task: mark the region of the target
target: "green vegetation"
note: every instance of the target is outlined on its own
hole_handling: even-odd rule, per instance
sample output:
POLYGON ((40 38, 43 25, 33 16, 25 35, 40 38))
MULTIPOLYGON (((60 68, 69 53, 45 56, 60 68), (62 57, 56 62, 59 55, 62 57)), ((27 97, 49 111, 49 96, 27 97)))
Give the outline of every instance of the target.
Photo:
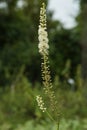
MULTIPOLYGON (((39 109, 36 102, 36 95, 43 95, 42 89, 42 85, 38 83, 36 83, 33 87, 29 82, 23 75, 18 82, 17 82, 13 88, 11 86, 6 87, 4 91, 3 90, 2 88, 0 91, 0 126, 2 129, 0 130, 7 130, 12 129, 10 130, 20 129, 18 128, 23 129, 24 127, 24 130, 28 129, 28 125, 29 126, 33 127, 29 130, 32 130, 34 127, 40 129, 40 128, 43 129, 47 128, 47 130, 51 128, 51 123, 52 125, 52 129, 54 129, 55 125, 53 125, 54 123, 49 120, 47 115, 41 111, 39 109), (36 127, 32 124, 36 124, 36 127), (44 122, 45 124, 42 123, 44 122)), ((82 88, 78 88, 80 86, 78 86, 80 82, 78 82, 78 85, 76 80, 75 84, 77 86, 78 90, 74 92, 75 91, 72 91, 74 86, 73 86, 66 82, 67 81, 62 82, 59 80, 58 79, 56 76, 53 84, 55 87, 56 94, 55 92, 55 94, 59 103, 58 104, 58 108, 60 107, 63 113, 62 112, 62 117, 64 118, 63 122, 61 121, 60 123, 61 129, 69 127, 72 130, 76 129, 77 130, 84 128, 83 130, 85 130, 87 117, 87 105, 86 100, 84 95, 83 86, 80 87, 82 88), (62 127, 62 122, 65 125, 63 126, 62 127), (69 124, 66 123, 68 122, 69 124)), ((48 98, 46 99, 48 106, 49 110, 52 108, 49 108, 49 104, 48 98)), ((79 76, 78 80, 80 78, 79 76)))
MULTIPOLYGON (((32 120, 31 121, 27 121, 26 123, 22 125, 18 125, 17 128, 13 129, 16 130, 55 130, 56 129, 56 125, 54 123, 54 125, 50 123, 52 122, 47 121, 49 122, 45 122, 43 121, 39 124, 32 120)), ((67 120, 67 122, 64 118, 61 122, 60 129, 63 130, 86 130, 87 128, 87 120, 79 121, 77 120, 79 119, 75 120, 67 120)), ((0 129, 3 130, 7 130, 11 129, 11 125, 9 124, 4 124, 0 129)))

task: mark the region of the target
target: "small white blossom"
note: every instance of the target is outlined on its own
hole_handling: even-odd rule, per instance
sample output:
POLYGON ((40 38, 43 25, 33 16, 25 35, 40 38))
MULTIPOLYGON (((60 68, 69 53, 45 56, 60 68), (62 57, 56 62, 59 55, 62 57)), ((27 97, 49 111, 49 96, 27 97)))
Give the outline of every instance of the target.
POLYGON ((48 54, 49 45, 48 44, 47 32, 41 27, 40 26, 38 33, 39 31, 39 37, 38 35, 39 43, 38 45, 39 51, 42 55, 47 54, 48 54), (42 29, 42 30, 41 31, 41 29, 42 29))
POLYGON ((44 103, 42 98, 39 94, 37 97, 36 95, 36 100, 40 109, 44 112, 46 111, 46 108, 44 107, 44 103))
POLYGON ((48 51, 49 47, 48 43, 49 39, 48 41, 48 35, 46 29, 46 10, 44 4, 43 5, 43 6, 40 11, 40 23, 38 31, 38 35, 39 45, 38 43, 39 53, 42 55, 48 55, 48 51))

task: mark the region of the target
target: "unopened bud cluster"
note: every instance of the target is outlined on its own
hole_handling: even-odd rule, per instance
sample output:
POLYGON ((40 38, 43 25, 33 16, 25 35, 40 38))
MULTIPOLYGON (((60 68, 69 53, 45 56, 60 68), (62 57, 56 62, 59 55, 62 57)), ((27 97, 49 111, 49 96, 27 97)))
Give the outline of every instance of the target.
POLYGON ((44 103, 42 98, 39 94, 37 97, 36 95, 36 99, 39 107, 44 113, 46 110, 45 106, 44 108, 44 103))

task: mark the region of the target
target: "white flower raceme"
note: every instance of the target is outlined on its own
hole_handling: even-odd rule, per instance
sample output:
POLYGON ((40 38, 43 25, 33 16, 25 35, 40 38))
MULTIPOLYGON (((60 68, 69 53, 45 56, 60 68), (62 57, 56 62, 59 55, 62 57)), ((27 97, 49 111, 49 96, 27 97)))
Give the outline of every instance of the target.
POLYGON ((44 103, 42 98, 39 94, 37 97, 36 95, 36 98, 38 105, 43 112, 47 111, 46 110, 45 106, 44 108, 44 103))
POLYGON ((40 11, 40 23, 38 31, 38 33, 39 45, 38 43, 39 53, 42 55, 48 55, 48 51, 49 47, 48 43, 49 39, 48 41, 48 35, 46 29, 46 11, 44 3, 43 6, 40 11))

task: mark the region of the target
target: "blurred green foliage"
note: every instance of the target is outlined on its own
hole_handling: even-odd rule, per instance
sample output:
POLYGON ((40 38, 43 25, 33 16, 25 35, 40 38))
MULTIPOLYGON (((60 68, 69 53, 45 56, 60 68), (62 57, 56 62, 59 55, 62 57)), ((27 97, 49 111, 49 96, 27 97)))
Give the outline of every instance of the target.
MULTIPOLYGON (((46 113, 42 113, 37 105, 36 99, 36 95, 40 95, 39 94, 43 96, 42 85, 39 83, 38 82, 32 86, 32 85, 25 76, 21 75, 23 76, 18 76, 21 78, 9 86, 5 87, 4 92, 2 88, 0 90, 0 127, 4 130, 8 130, 11 128, 12 130, 17 128, 18 129, 22 129, 24 128, 25 130, 29 127, 30 128, 28 125, 31 125, 31 130, 32 129, 35 127, 35 129, 41 127, 41 129, 47 128, 46 129, 49 129, 53 126, 50 126, 50 120, 49 122, 49 126, 46 124, 44 127, 41 123, 40 127, 38 124, 40 124, 43 120, 47 121, 48 119, 46 113), (36 127, 31 123, 30 122, 25 125, 28 120, 32 120, 30 119, 35 120, 36 124, 37 125, 36 127)), ((84 94, 85 92, 85 90, 83 88, 83 80, 82 83, 80 79, 81 79, 80 75, 77 74, 80 73, 80 67, 78 67, 77 72, 76 78, 74 82, 74 84, 70 84, 66 79, 62 81, 60 80, 58 76, 56 76, 53 83, 55 92, 55 95, 58 101, 57 107, 60 112, 61 116, 61 121, 63 117, 65 120, 65 124, 62 126, 61 127, 61 129, 63 129, 62 127, 64 127, 68 129, 77 130, 78 128, 78 130, 82 129, 84 125, 83 124, 82 122, 82 126, 79 121, 84 119, 87 118, 87 102, 84 94), (68 125, 66 120, 70 120, 69 119, 71 120, 68 125), (77 119, 74 123, 74 119, 77 118, 77 119), (77 90, 74 89, 78 88, 77 89, 77 90)), ((50 113, 51 109, 50 107, 49 109, 49 102, 48 98, 45 97, 44 99, 50 113)))
MULTIPOLYGON (((7 6, 4 6, 0 7, 0 54, 0 83, 2 86, 11 85, 11 84, 14 80, 19 72, 20 72, 20 68, 25 65, 24 74, 32 83, 34 83, 41 80, 40 77, 40 57, 38 51, 38 32, 39 16, 39 12, 42 1, 40 0, 36 0, 28 1, 30 0, 25 0, 22 7, 19 7, 18 4, 19 0, 12 1, 6 0, 8 1, 4 1, 6 5, 7 6)), ((53 19, 53 12, 47 10, 48 31, 49 35, 50 43, 49 41, 50 47, 50 58, 51 66, 53 71, 52 72, 53 78, 55 74, 56 75, 60 75, 61 77, 61 72, 63 69, 67 60, 71 60, 71 71, 70 76, 74 77, 75 70, 77 65, 81 62, 80 59, 80 54, 81 50, 78 38, 79 35, 76 29, 77 28, 69 29, 64 29, 62 24, 58 21, 53 19)), ((48 7, 48 0, 45 0, 45 2, 48 7)), ((0 3, 1 3, 5 4, 1 1, 0 3)))
MULTIPOLYGON (((68 120, 62 119, 60 126, 60 130, 83 130, 81 129, 85 130, 87 127, 86 122, 87 124, 87 120, 83 121, 83 123, 80 121, 77 120, 79 119, 75 120, 77 119, 73 120, 68 120)), ((52 123, 51 125, 51 122, 43 122, 40 124, 36 124, 32 121, 28 122, 25 122, 27 123, 23 126, 19 126, 16 130, 28 130, 30 127, 30 130, 55 130, 56 129, 56 125, 52 123)))
MULTIPOLYGON (((54 123, 47 121, 43 121, 39 124, 38 125, 35 121, 31 120, 32 121, 28 121, 24 124, 20 125, 18 125, 14 130, 55 130, 56 129, 56 125, 54 123)), ((68 120, 62 119, 60 126, 60 129, 63 130, 86 130, 87 128, 87 119, 86 119, 79 121, 78 119, 72 120, 68 120)), ((1 126, 3 127, 0 127, 1 130, 9 130, 9 129, 13 130, 14 129, 12 129, 10 124, 5 124, 3 125, 1 126)))

